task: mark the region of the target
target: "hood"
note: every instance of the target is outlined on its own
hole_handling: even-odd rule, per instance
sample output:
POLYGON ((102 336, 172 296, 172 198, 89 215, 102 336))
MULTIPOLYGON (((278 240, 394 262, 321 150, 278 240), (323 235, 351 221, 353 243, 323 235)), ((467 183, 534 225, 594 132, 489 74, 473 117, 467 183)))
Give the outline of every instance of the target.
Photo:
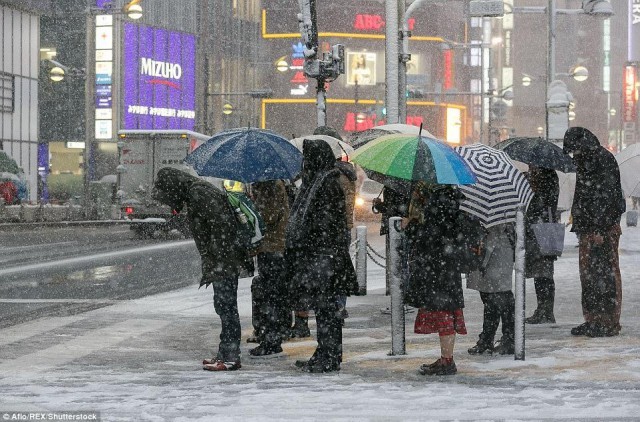
POLYGON ((325 141, 317 139, 305 139, 303 142, 303 183, 305 179, 310 181, 319 173, 333 169, 336 164, 336 159, 330 146, 325 141))
POLYGON ((341 141, 343 141, 343 139, 337 131, 337 130, 332 127, 328 126, 319 126, 314 130, 313 134, 316 135, 325 135, 333 137, 341 141))
POLYGON ((191 186, 199 179, 183 171, 172 168, 163 168, 158 171, 157 177, 154 183, 154 188, 152 196, 155 200, 172 208, 173 210, 180 211, 189 198, 188 193, 191 186))
POLYGON ((579 152, 586 153, 597 150, 600 147, 600 143, 597 137, 587 129, 582 127, 572 127, 567 130, 564 136, 563 145, 563 153, 568 154, 579 152))
POLYGON ((354 183, 357 179, 357 174, 354 165, 348 162, 341 161, 337 161, 335 165, 341 173, 345 175, 350 181, 354 181, 354 183))

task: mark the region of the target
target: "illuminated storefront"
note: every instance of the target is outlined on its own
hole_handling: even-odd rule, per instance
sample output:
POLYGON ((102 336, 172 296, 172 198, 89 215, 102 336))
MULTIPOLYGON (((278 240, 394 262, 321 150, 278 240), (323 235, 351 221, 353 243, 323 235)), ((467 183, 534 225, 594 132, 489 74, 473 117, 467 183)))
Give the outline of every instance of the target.
MULTIPOLYGON (((385 123, 385 39, 384 5, 377 2, 363 1, 354 6, 335 1, 329 1, 318 5, 318 22, 321 51, 328 51, 331 44, 345 44, 345 74, 327 86, 327 124, 336 128, 343 134, 368 128, 385 123)), ((304 57, 295 15, 298 7, 296 0, 274 0, 267 3, 262 13, 262 41, 267 59, 280 64, 266 79, 274 92, 273 98, 262 99, 261 126, 288 135, 301 135, 311 132, 316 124, 315 99, 317 81, 306 78, 303 71, 304 57)), ((436 19, 424 11, 416 14, 410 23, 412 34, 410 45, 412 56, 408 66, 408 79, 407 124, 423 125, 429 132, 452 143, 459 143, 466 138, 467 120, 466 103, 450 103, 446 98, 435 99, 426 94, 441 89, 456 89, 455 59, 451 50, 443 54, 442 46, 445 39, 435 34, 438 25, 432 25, 430 19, 436 19)))

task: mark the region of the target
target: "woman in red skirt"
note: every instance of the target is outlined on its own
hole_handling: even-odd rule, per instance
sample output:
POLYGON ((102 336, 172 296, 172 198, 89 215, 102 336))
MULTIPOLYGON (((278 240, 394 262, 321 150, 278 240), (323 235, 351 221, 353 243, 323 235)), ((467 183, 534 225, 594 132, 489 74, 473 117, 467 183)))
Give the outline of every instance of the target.
POLYGON ((458 271, 454 255, 450 251, 455 238, 460 231, 459 216, 459 202, 465 197, 453 187, 444 185, 427 186, 420 183, 414 191, 408 224, 406 230, 409 247, 409 277, 405 300, 407 304, 419 308, 415 323, 415 332, 421 334, 439 333, 441 357, 431 364, 423 364, 419 370, 422 375, 455 375, 457 370, 453 357, 456 334, 467 334, 463 314, 464 302, 461 275, 458 271))

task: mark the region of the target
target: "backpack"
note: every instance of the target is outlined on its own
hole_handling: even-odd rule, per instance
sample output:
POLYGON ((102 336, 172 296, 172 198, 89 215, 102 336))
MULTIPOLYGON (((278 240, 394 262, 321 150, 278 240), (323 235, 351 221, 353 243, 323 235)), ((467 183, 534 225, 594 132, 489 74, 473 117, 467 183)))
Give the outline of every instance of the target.
POLYGON ((236 219, 239 224, 239 236, 241 244, 248 249, 256 248, 260 243, 264 236, 265 230, 265 225, 261 216, 255 208, 253 203, 244 193, 227 191, 227 197, 228 201, 235 214, 236 219))

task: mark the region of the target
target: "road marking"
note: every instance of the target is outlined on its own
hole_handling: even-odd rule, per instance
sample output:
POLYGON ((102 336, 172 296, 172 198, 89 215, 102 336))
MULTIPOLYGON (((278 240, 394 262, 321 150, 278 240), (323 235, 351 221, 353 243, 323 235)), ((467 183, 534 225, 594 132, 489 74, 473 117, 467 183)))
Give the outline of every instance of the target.
POLYGON ((118 300, 100 299, 0 299, 0 303, 18 303, 16 304, 25 303, 88 303, 109 304, 113 304, 119 301, 118 300))
POLYGON ((0 330, 0 346, 2 346, 13 343, 48 332, 84 319, 84 316, 70 316, 66 317, 50 317, 13 326, 0 330))
POLYGON ((116 251, 65 259, 35 264, 21 265, 4 269, 0 269, 0 277, 36 270, 46 270, 57 267, 62 267, 75 264, 81 264, 88 263, 93 261, 132 255, 141 253, 188 246, 195 246, 193 240, 180 241, 147 246, 127 249, 116 251))
POLYGON ((151 332, 160 330, 169 324, 169 321, 141 319, 131 319, 99 329, 90 331, 86 334, 48 348, 39 350, 33 353, 23 355, 15 359, 10 359, 0 363, 0 376, 20 376, 37 372, 47 371, 98 351, 102 351, 126 340, 151 332))
POLYGON ((5 251, 19 251, 44 247, 50 247, 60 245, 76 244, 79 241, 69 241, 65 242, 60 242, 43 244, 31 245, 19 246, 7 247, 3 247, 4 252, 5 251))

